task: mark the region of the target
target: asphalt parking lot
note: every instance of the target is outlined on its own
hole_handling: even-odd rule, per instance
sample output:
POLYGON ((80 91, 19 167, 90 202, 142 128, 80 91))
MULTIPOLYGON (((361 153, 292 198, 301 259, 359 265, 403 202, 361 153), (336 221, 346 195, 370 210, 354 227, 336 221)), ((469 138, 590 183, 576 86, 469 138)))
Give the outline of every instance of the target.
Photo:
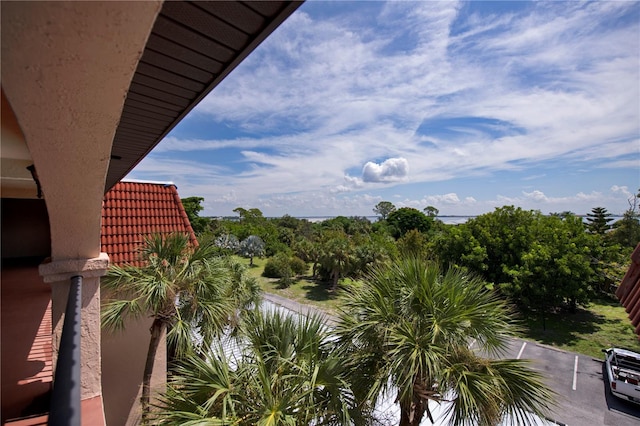
POLYGON ((622 426, 640 426, 640 406, 617 398, 610 394, 604 368, 604 353, 601 359, 597 359, 584 355, 564 351, 551 347, 524 340, 513 340, 504 358, 513 358, 530 359, 534 368, 542 372, 547 379, 547 384, 559 394, 558 406, 555 410, 550 419, 560 424, 571 426, 595 426, 599 425, 622 426))
MULTIPOLYGON (((531 359, 532 367, 543 373, 547 380, 547 384, 559 394, 557 406, 548 420, 561 425, 574 426, 640 426, 640 406, 611 396, 605 376, 604 363, 604 353, 600 359, 565 351, 530 341, 514 339, 510 344, 503 358, 531 359)), ((306 313, 317 311, 314 307, 303 305, 291 300, 272 294, 265 294, 265 299, 295 312, 306 313)), ((334 319, 327 317, 327 321, 330 325, 334 319)))

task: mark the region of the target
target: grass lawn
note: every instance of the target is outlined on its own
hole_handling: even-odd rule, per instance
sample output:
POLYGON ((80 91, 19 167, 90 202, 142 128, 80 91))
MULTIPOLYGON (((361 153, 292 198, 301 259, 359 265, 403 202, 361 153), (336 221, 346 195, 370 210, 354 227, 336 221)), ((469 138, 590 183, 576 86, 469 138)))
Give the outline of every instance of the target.
POLYGON ((603 359, 602 349, 614 346, 627 348, 640 353, 640 344, 625 310, 617 301, 594 301, 585 309, 579 309, 575 314, 563 313, 546 315, 545 325, 540 317, 526 320, 525 336, 536 341, 570 351, 584 354, 603 359))
MULTIPOLYGON (((262 259, 254 258, 253 267, 250 267, 250 274, 257 278, 263 291, 281 296, 302 303, 312 305, 330 314, 336 314, 339 303, 339 299, 340 291, 333 292, 329 291, 329 284, 319 282, 312 280, 308 277, 296 280, 288 288, 283 288, 280 284, 277 279, 266 278, 261 275, 264 269, 266 259, 262 259)), ((249 265, 249 259, 240 259, 247 265, 249 265)))
MULTIPOLYGON (((623 307, 615 301, 598 301, 592 303, 585 309, 578 309, 576 313, 547 314, 544 323, 540 317, 524 320, 524 337, 548 345, 598 358, 603 358, 602 349, 614 346, 626 348, 640 352, 640 343, 634 333, 634 329, 623 307)), ((275 294, 303 303, 313 305, 329 313, 335 313, 340 303, 340 291, 333 293, 328 290, 328 283, 321 283, 308 279, 300 279, 294 282, 287 288, 282 288, 276 279, 269 279, 261 276, 266 260, 254 258, 254 266, 250 268, 250 273, 258 279, 263 291, 275 294)), ((241 259, 248 265, 249 259, 241 259)))

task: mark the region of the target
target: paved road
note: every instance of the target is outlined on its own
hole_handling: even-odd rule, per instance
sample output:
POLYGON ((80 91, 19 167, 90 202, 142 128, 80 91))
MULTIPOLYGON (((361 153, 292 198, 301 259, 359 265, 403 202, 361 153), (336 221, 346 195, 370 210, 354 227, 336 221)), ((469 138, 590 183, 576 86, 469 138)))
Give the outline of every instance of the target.
POLYGON ((621 400, 610 395, 607 383, 604 379, 605 375, 603 359, 595 359, 585 355, 564 351, 551 347, 524 340, 513 340, 505 357, 531 359, 533 368, 542 372, 547 379, 547 384, 560 394, 559 405, 551 417, 555 421, 561 424, 583 426, 599 425, 616 426, 640 426, 640 406, 621 400))
MULTIPOLYGON (((549 418, 556 423, 569 426, 640 426, 640 406, 619 399, 610 395, 608 385, 605 380, 603 359, 596 359, 583 355, 564 351, 529 341, 514 339, 509 346, 504 358, 532 359, 532 367, 542 372, 547 379, 547 384, 559 394, 558 406, 549 418)), ((293 311, 305 314, 319 311, 315 308, 272 294, 264 294, 265 299, 293 311)), ((327 320, 330 324, 334 319, 327 315, 327 320)))

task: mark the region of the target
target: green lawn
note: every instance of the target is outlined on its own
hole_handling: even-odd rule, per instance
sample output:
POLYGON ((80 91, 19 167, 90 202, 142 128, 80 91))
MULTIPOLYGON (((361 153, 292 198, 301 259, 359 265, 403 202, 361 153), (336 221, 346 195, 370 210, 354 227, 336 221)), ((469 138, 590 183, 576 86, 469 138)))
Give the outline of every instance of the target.
MULTIPOLYGON (((615 301, 600 301, 591 303, 587 309, 580 309, 574 314, 546 314, 544 325, 541 317, 524 320, 524 337, 548 345, 598 358, 603 358, 601 350, 613 346, 624 347, 640 352, 640 343, 634 333, 634 329, 623 307, 615 301)), ((277 280, 261 277, 266 259, 256 259, 250 271, 253 276, 257 277, 263 290, 303 303, 313 305, 329 313, 335 313, 340 302, 340 291, 333 293, 329 291, 327 283, 321 283, 308 279, 299 279, 286 288, 281 288, 277 280)), ((243 259, 248 266, 249 260, 243 259)))
POLYGON ((617 301, 599 301, 591 303, 586 309, 580 309, 574 314, 563 313, 559 314, 547 314, 544 325, 541 318, 525 320, 526 327, 525 336, 541 343, 599 358, 603 357, 601 350, 612 346, 628 348, 640 352, 640 343, 634 333, 634 329, 624 308, 617 301))
MULTIPOLYGON (((328 313, 336 313, 339 302, 340 291, 333 292, 329 291, 328 283, 322 283, 312 280, 308 277, 296 280, 288 288, 283 288, 280 284, 277 279, 266 278, 261 275, 267 259, 260 259, 254 258, 254 265, 250 269, 250 273, 257 278, 263 291, 279 295, 298 302, 316 306, 318 308, 328 313)), ((249 259, 242 259, 245 264, 249 265, 249 259)))

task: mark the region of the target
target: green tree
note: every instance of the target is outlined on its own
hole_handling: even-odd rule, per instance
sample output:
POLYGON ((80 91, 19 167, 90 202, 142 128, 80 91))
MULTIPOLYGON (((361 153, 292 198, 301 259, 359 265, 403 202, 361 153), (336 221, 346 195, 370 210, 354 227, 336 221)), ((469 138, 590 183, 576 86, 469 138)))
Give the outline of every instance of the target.
POLYGON ((180 199, 193 229, 198 236, 206 231, 210 222, 209 218, 199 216, 199 212, 205 208, 200 204, 204 201, 204 197, 188 197, 186 198, 180 199))
POLYGON ((386 251, 386 247, 380 243, 374 238, 367 236, 366 238, 362 238, 354 243, 353 259, 351 271, 351 275, 356 278, 367 272, 371 268, 375 265, 385 262, 390 259, 389 253, 386 251))
POLYGON ((569 216, 575 216, 575 213, 567 210, 566 211, 558 212, 553 212, 549 214, 552 216, 557 216, 561 218, 565 218, 569 216))
POLYGON ((347 235, 341 231, 327 231, 324 240, 321 245, 320 264, 323 270, 327 272, 328 276, 332 283, 330 288, 335 291, 338 287, 339 279, 345 275, 351 267, 354 260, 354 249, 347 235))
POLYGON ((629 207, 624 213, 623 218, 613 224, 613 232, 610 233, 610 237, 613 242, 622 245, 620 246, 634 249, 640 242, 640 209, 638 205, 640 201, 640 189, 637 194, 632 196, 628 199, 629 207))
POLYGON ((222 425, 259 425, 288 426, 318 424, 339 426, 352 424, 364 426, 366 417, 356 403, 343 362, 336 351, 331 335, 318 316, 295 318, 274 311, 250 313, 236 339, 228 346, 238 348, 231 353, 221 345, 214 346, 211 354, 204 359, 197 357, 189 357, 175 375, 162 399, 160 412, 155 420, 155 424, 166 425, 199 424, 222 425))
POLYGON ((263 214, 260 209, 255 208, 245 209, 241 207, 237 207, 232 211, 239 214, 241 221, 257 222, 261 222, 265 220, 263 214))
POLYGON ((369 390, 365 399, 373 404, 385 393, 395 391, 400 408, 400 426, 418 426, 426 413, 433 422, 428 405, 429 401, 444 402, 451 399, 450 423, 455 425, 466 424, 495 425, 506 415, 530 421, 532 414, 543 416, 548 410, 554 395, 543 383, 541 374, 530 368, 525 360, 499 360, 484 357, 480 354, 494 355, 505 349, 508 343, 507 337, 515 331, 508 306, 488 292, 483 281, 460 269, 450 268, 444 271, 435 263, 409 256, 388 267, 375 269, 359 287, 348 295, 337 328, 339 342, 343 344, 344 358, 353 375, 351 379, 353 388, 369 390), (479 350, 468 348, 472 340, 479 350))
POLYGON ((404 207, 394 211, 388 216, 387 221, 392 230, 393 236, 397 239, 414 229, 420 232, 427 234, 431 228, 434 221, 432 217, 428 217, 423 213, 416 209, 407 207, 404 207))
POLYGON ((430 255, 444 263, 464 266, 478 274, 485 276, 488 267, 486 247, 482 246, 475 236, 471 227, 463 224, 456 226, 447 226, 443 231, 427 244, 427 250, 430 255))
POLYGON ((125 319, 151 316, 153 322, 150 330, 151 338, 144 371, 141 401, 144 421, 148 419, 150 391, 150 382, 156 352, 162 335, 166 332, 167 344, 173 348, 179 358, 190 352, 205 352, 214 340, 236 315, 238 308, 246 308, 259 298, 259 288, 253 279, 242 278, 241 271, 230 265, 226 259, 214 256, 216 248, 213 244, 202 244, 195 248, 190 246, 188 235, 176 233, 166 236, 154 235, 146 239, 141 251, 141 257, 145 263, 143 267, 123 266, 113 266, 102 282, 105 297, 102 309, 102 326, 109 330, 119 330, 125 328, 125 319), (194 340, 193 335, 200 335, 199 344, 194 340))
POLYGON ((522 255, 530 246, 534 238, 531 232, 532 224, 541 214, 535 211, 528 211, 512 206, 505 206, 497 209, 493 212, 481 215, 455 227, 458 231, 453 231, 456 240, 449 243, 439 241, 443 250, 439 253, 441 261, 468 267, 475 272, 480 274, 488 281, 496 284, 509 283, 513 280, 510 271, 522 264, 522 255))
POLYGON ((426 255, 426 246, 427 240, 426 236, 417 230, 414 229, 409 231, 400 238, 397 242, 399 251, 402 255, 407 256, 411 256, 422 257, 426 255))
POLYGON ((380 201, 373 209, 374 213, 379 216, 381 220, 386 220, 390 214, 396 210, 396 207, 391 202, 387 201, 380 201))
POLYGON ((521 307, 543 310, 566 306, 575 311, 577 305, 587 305, 593 296, 596 279, 593 262, 599 238, 586 233, 581 218, 571 215, 564 218, 538 215, 528 228, 531 240, 528 247, 522 251, 519 264, 507 269, 513 281, 501 284, 501 290, 521 307))
POLYGON ((608 212, 606 208, 602 207, 594 207, 590 213, 588 213, 586 218, 588 231, 595 234, 604 235, 611 227, 610 222, 613 221, 612 215, 608 212))
POLYGON ((606 247, 602 247, 600 235, 587 233, 581 219, 571 214, 546 216, 537 211, 527 211, 511 206, 505 206, 455 227, 451 227, 433 241, 433 251, 439 255, 441 261, 466 267, 479 274, 492 283, 520 307, 542 312, 558 308, 571 308, 588 303, 597 288, 606 288, 605 283, 598 282, 606 277, 602 272, 610 258, 606 247))
POLYGON ((640 215, 633 210, 630 209, 625 211, 622 218, 614 224, 610 237, 613 242, 619 244, 624 247, 635 248, 640 242, 640 215))
POLYGON ((291 257, 281 251, 269 259, 266 262, 262 276, 270 278, 279 278, 281 287, 287 288, 291 284, 293 277, 308 272, 308 265, 301 259, 297 257, 291 257))
POLYGON ((371 232, 371 223, 367 218, 363 217, 353 216, 354 217, 337 216, 337 217, 325 220, 319 223, 321 230, 333 230, 342 231, 349 235, 367 234, 371 232))
POLYGON ((432 206, 428 206, 423 209, 423 210, 427 216, 432 217, 437 217, 439 213, 439 211, 436 207, 432 206))

